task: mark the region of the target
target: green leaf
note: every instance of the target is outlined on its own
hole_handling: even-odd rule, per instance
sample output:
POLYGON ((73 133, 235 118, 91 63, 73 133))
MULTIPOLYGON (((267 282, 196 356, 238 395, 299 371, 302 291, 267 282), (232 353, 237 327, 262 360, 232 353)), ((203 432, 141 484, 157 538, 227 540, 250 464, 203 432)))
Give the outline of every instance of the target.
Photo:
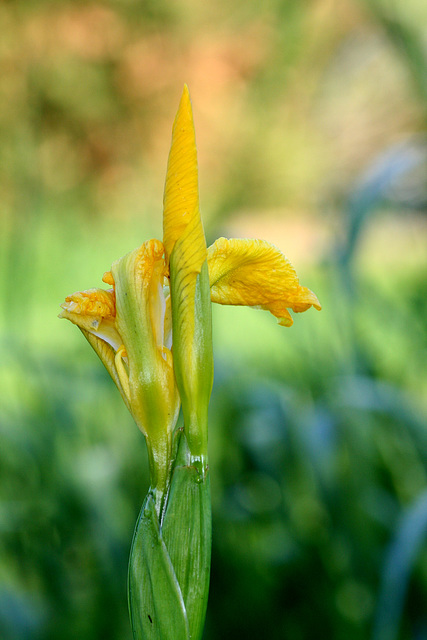
POLYGON ((167 550, 159 530, 159 526, 154 497, 150 492, 145 500, 138 520, 133 539, 129 563, 128 592, 130 616, 134 640, 190 640, 189 627, 182 594, 167 550))

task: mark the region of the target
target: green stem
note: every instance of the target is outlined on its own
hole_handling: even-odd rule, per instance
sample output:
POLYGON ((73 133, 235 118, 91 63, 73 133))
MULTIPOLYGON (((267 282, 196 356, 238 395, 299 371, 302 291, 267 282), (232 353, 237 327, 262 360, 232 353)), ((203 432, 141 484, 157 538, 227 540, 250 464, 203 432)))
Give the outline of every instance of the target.
POLYGON ((156 440, 151 439, 147 441, 147 447, 149 460, 150 476, 150 490, 154 496, 157 515, 160 523, 166 506, 167 496, 169 491, 171 478, 172 454, 172 434, 166 433, 163 437, 156 440))

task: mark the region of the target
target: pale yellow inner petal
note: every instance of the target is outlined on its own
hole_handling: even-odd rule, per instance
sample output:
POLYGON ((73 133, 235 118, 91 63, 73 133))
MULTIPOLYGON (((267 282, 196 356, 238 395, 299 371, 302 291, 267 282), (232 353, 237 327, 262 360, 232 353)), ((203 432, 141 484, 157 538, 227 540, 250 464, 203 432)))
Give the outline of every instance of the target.
POLYGON ((260 240, 219 238, 208 250, 208 262, 212 301, 223 304, 258 306, 273 313, 284 326, 290 326, 293 322, 288 309, 298 312, 302 312, 313 306, 317 309, 322 308, 315 294, 305 287, 301 286, 294 268, 284 255, 273 244, 260 240))

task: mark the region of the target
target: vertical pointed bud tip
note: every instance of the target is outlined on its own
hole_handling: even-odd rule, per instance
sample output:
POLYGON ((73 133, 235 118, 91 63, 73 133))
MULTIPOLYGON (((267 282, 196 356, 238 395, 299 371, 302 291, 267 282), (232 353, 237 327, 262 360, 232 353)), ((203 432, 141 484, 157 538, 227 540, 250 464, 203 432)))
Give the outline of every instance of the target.
POLYGON ((187 85, 188 84, 184 84, 179 106, 175 119, 174 124, 174 129, 178 120, 181 120, 183 124, 186 121, 188 125, 194 128, 193 119, 191 99, 189 89, 187 85))
POLYGON ((194 216, 200 217, 198 206, 198 177, 197 154, 193 116, 190 95, 187 85, 184 86, 180 102, 173 126, 171 147, 169 155, 164 195, 163 237, 167 258, 170 258, 175 243, 182 235, 185 229, 194 216))

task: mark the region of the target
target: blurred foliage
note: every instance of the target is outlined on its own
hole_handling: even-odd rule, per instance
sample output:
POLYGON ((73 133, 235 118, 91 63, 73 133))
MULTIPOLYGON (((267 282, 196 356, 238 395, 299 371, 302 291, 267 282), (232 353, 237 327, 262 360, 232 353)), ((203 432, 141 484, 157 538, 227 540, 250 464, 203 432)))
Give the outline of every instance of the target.
POLYGON ((15 0, 0 4, 0 293, 0 384, 0 639, 5 640, 130 639, 126 598, 126 569, 133 527, 148 484, 145 445, 109 378, 79 333, 56 319, 59 304, 70 291, 97 286, 112 261, 149 237, 161 237, 161 198, 172 119, 184 81, 190 85, 195 111, 204 214, 208 236, 267 234, 294 260, 302 281, 318 294, 324 310, 299 317, 289 331, 277 326, 267 313, 219 307, 214 309, 216 375, 211 407, 211 461, 214 514, 212 581, 205 640, 241 637, 298 640, 321 635, 338 639, 409 640, 427 638, 427 414, 426 139, 427 100, 425 35, 426 5, 420 0, 357 0, 197 2, 193 0, 81 2, 15 0))

